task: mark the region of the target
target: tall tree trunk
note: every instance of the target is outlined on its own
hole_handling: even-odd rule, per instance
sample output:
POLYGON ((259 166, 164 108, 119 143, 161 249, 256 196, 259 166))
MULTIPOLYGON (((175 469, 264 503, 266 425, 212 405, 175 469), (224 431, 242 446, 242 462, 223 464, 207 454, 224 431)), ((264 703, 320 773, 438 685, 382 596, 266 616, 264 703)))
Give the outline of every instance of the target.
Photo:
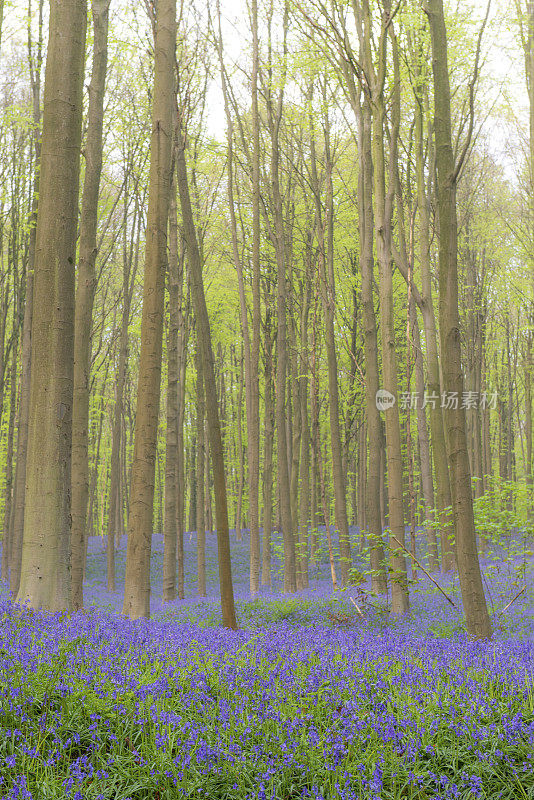
POLYGON ((189 258, 191 293, 202 357, 208 428, 214 481, 214 488, 218 549, 219 574, 223 623, 226 627, 237 629, 235 611, 232 578, 225 471, 214 364, 210 327, 205 298, 202 274, 202 263, 199 251, 190 197, 183 134, 180 120, 179 127, 180 140, 177 151, 177 181, 179 189, 185 242, 189 258))
POLYGON ((346 490, 343 467, 341 435, 340 428, 338 373, 334 323, 335 311, 334 240, 334 216, 332 174, 332 163, 330 142, 329 121, 327 114, 324 131, 324 146, 326 165, 326 203, 324 221, 319 192, 319 184, 316 165, 315 143, 312 137, 311 146, 311 169, 316 210, 319 245, 319 281, 325 321, 325 336, 328 371, 328 379, 330 426, 330 439, 332 458, 332 471, 336 527, 339 533, 339 543, 341 562, 341 584, 347 587, 352 563, 346 504, 346 490))
POLYGON ((12 538, 10 534, 12 529, 12 517, 13 461, 16 413, 17 409, 17 368, 18 346, 18 329, 12 347, 12 360, 10 374, 10 407, 8 427, 7 446, 5 470, 4 513, 2 558, 2 579, 7 581, 9 571, 12 561, 12 538))
MULTIPOLYGON (((428 433, 426 414, 422 399, 424 395, 424 370, 420 334, 415 303, 412 299, 411 307, 412 317, 412 328, 414 348, 414 361, 417 404, 417 429, 421 468, 421 480, 425 511, 425 518, 432 523, 434 522, 434 490, 432 478, 432 468, 430 454, 430 443, 428 433)), ((434 525, 430 524, 426 528, 430 567, 431 571, 437 571, 440 565, 436 531, 434 525)))
POLYGON ((367 424, 364 417, 360 424, 358 440, 358 461, 357 465, 358 471, 358 480, 357 489, 358 493, 357 516, 357 524, 359 529, 360 539, 360 548, 364 547, 364 539, 366 524, 366 515, 365 492, 367 481, 367 424))
POLYGON ((333 589, 337 590, 337 578, 332 543, 325 480, 325 474, 323 466, 322 448, 319 419, 319 391, 317 361, 317 297, 315 298, 312 329, 311 374, 311 407, 313 436, 312 442, 315 452, 321 502, 328 548, 331 577, 333 589))
MULTIPOLYGON (((289 336, 290 360, 290 382, 288 390, 291 396, 292 432, 292 438, 290 470, 290 485, 291 513, 294 529, 297 536, 298 532, 299 506, 298 507, 299 494, 301 431, 301 415, 300 388, 296 331, 296 322, 294 314, 293 291, 290 291, 289 310, 290 321, 289 336)), ((296 538, 295 548, 296 564, 296 575, 297 589, 299 589, 300 551, 298 538, 296 538)))
MULTIPOLYGON (((179 310, 178 350, 178 408, 177 431, 177 501, 176 505, 177 517, 177 540, 176 561, 177 583, 177 594, 180 599, 184 599, 184 556, 183 539, 185 524, 185 507, 186 473, 184 451, 184 434, 185 400, 187 361, 187 348, 189 336, 189 322, 190 300, 188 288, 187 297, 184 310, 182 289, 179 310)), ((183 283, 184 258, 182 253, 180 258, 181 272, 183 283)))
POLYGON ((397 45, 390 13, 390 3, 386 4, 382 18, 377 50, 377 64, 372 63, 371 32, 372 22, 369 4, 366 0, 361 4, 363 9, 360 38, 364 66, 370 85, 370 99, 372 110, 372 154, 376 248, 379 271, 380 315, 382 350, 382 363, 384 390, 395 399, 384 410, 387 447, 388 522, 391 533, 392 597, 392 612, 398 614, 406 613, 409 605, 405 557, 402 547, 405 537, 403 499, 403 481, 399 410, 396 402, 398 386, 396 358, 391 253, 391 235, 398 136, 400 121, 400 84, 397 45), (387 41, 389 37, 392 43, 394 74, 389 162, 390 172, 387 193, 386 184, 384 141, 385 99, 384 92, 387 58, 387 41))
MULTIPOLYGON (((280 145, 279 138, 282 115, 286 72, 283 65, 282 84, 278 91, 276 103, 273 95, 274 88, 271 70, 269 76, 269 84, 266 98, 267 118, 271 142, 270 175, 274 223, 274 230, 271 235, 276 259, 277 294, 276 308, 277 324, 276 349, 276 371, 275 386, 276 404, 275 411, 277 442, 277 477, 279 504, 279 513, 282 530, 284 553, 284 592, 289 593, 296 592, 296 582, 295 542, 291 509, 290 486, 290 438, 287 430, 290 417, 286 383, 287 375, 287 310, 286 306, 287 290, 287 262, 283 205, 281 193, 280 170, 280 145)), ((284 8, 283 31, 284 66, 286 55, 289 5, 286 1, 284 8)), ((271 27, 269 24, 269 50, 270 48, 271 27)))
POLYGON ((262 585, 271 587, 271 539, 273 523, 273 450, 274 420, 273 388, 272 383, 273 379, 272 326, 272 311, 266 299, 267 308, 265 317, 264 336, 265 345, 264 386, 264 458, 263 481, 263 541, 262 564, 262 585))
MULTIPOLYGON (((421 274, 421 310, 424 324, 427 361, 428 393, 431 437, 436 483, 436 512, 440 525, 441 561, 442 571, 447 572, 454 567, 454 531, 450 515, 451 499, 449 473, 441 397, 441 386, 438 347, 438 338, 432 293, 432 283, 430 263, 430 224, 429 201, 425 186, 423 121, 427 102, 427 75, 418 70, 416 86, 416 116, 415 121, 417 194, 420 223, 419 233, 421 274)), ((428 144, 430 150, 432 143, 432 138, 430 133, 428 144)))
POLYGON ((158 0, 155 42, 155 60, 149 190, 142 317, 134 451, 133 455, 124 604, 123 613, 133 619, 150 616, 150 562, 153 521, 154 486, 160 394, 165 275, 167 259, 167 228, 170 196, 172 159, 174 83, 176 34, 176 0, 158 0))
POLYGON ((239 362, 239 366, 237 410, 237 451, 238 481, 236 505, 236 517, 235 524, 237 541, 241 541, 243 537, 242 532, 244 478, 244 469, 245 471, 242 429, 242 414, 244 379, 243 354, 241 350, 239 362))
POLYGON ((81 213, 78 276, 75 306, 74 383, 72 429, 72 484, 71 514, 72 518, 71 549, 72 566, 71 585, 72 605, 75 610, 83 607, 83 568, 85 553, 86 519, 89 481, 88 442, 92 322, 94 296, 96 284, 96 274, 98 203, 102 160, 104 100, 107 65, 107 47, 108 21, 110 0, 92 0, 94 39, 92 73, 89 91, 88 125, 85 152, 86 161, 81 213))
POLYGON ((306 285, 303 296, 301 312, 301 327, 300 331, 301 343, 301 351, 299 377, 300 386, 299 390, 301 439, 300 468, 301 482, 299 504, 299 568, 297 574, 297 588, 302 589, 307 588, 309 583, 308 568, 308 555, 309 551, 308 532, 310 517, 310 434, 308 412, 309 354, 308 331, 308 322, 311 290, 309 268, 306 277, 306 285))
POLYGON ((39 205, 37 219, 34 289, 34 310, 32 324, 32 367, 26 479, 27 483, 21 574, 17 602, 57 612, 70 607, 70 498, 74 342, 74 312, 76 237, 83 98, 82 94, 87 10, 85 0, 52 0, 50 7, 49 37, 45 82, 39 205))
POLYGON ((176 567, 178 528, 178 443, 179 385, 179 368, 178 343, 180 322, 179 318, 183 280, 183 263, 179 264, 176 188, 173 181, 171 185, 171 192, 169 216, 169 252, 168 275, 169 319, 167 346, 167 362, 166 435, 164 535, 163 572, 163 602, 170 602, 176 598, 176 567))
MULTIPOLYGON (((530 314, 530 329, 526 336, 524 360, 525 408, 526 465, 527 501, 527 507, 528 519, 531 520, 533 515, 533 507, 532 488, 533 484, 532 461, 532 387, 531 383, 532 369, 532 314, 530 314)), ((488 462, 483 460, 485 465, 488 462)), ((484 475, 487 475, 485 468, 484 475)), ((483 427, 484 425, 484 416, 483 418, 483 427)))
POLYGON ((374 276, 374 228, 372 198, 372 179, 371 110, 368 96, 364 95, 363 102, 358 111, 359 160, 358 197, 359 221, 362 318, 364 335, 365 388, 366 404, 367 437, 369 444, 369 452, 366 489, 366 523, 370 552, 372 588, 378 593, 385 593, 387 587, 385 567, 385 557, 382 539, 382 528, 380 504, 381 444, 381 422, 376 400, 379 387, 378 356, 378 344, 373 292, 374 276))
POLYGON ((19 417, 15 476, 13 494, 13 528, 11 537, 12 545, 10 577, 10 589, 12 596, 16 597, 19 588, 23 537, 26 479, 26 471, 30 399, 31 359, 31 336, 33 309, 33 293, 35 258, 37 210, 38 205, 41 147, 40 125, 41 117, 41 73, 43 53, 43 12, 44 0, 39 0, 38 13, 38 37, 35 53, 31 39, 31 23, 28 29, 29 38, 28 51, 30 58, 30 76, 32 92, 32 110, 34 161, 33 191, 29 224, 29 243, 22 339, 19 417))
POLYGON ((250 360, 251 377, 250 382, 250 412, 248 424, 249 477, 250 577, 250 592, 253 597, 257 594, 259 587, 260 555, 259 510, 260 456, 260 429, 259 374, 261 322, 260 285, 260 242, 261 238, 260 223, 260 120, 258 106, 259 40, 258 33, 258 13, 257 0, 252 0, 251 9, 253 41, 252 88, 252 134, 253 142, 252 165, 252 290, 252 336, 250 360))
MULTIPOLYGON (((458 170, 455 164, 452 146, 449 75, 448 70, 447 37, 442 0, 428 0, 426 8, 430 26, 432 49, 435 107, 434 125, 436 144, 437 188, 437 203, 439 219, 439 252, 440 328, 442 367, 445 393, 455 392, 457 397, 462 397, 464 386, 461 359, 461 350, 458 305, 456 183, 458 170)), ((466 438, 465 412, 460 403, 457 408, 446 409, 444 415, 450 469, 452 502, 455 529, 456 555, 467 628, 470 634, 478 638, 490 638, 492 630, 484 595, 477 549, 466 438)))
POLYGON ((206 527, 204 498, 206 489, 205 484, 205 393, 201 347, 198 338, 198 324, 197 326, 197 340, 195 350, 196 388, 196 439, 197 445, 196 468, 196 523, 197 545, 197 586, 200 597, 206 597, 205 537, 206 527))
MULTIPOLYGON (((250 525, 250 593, 253 598, 259 591, 260 559, 259 511, 259 460, 260 454, 259 431, 259 353, 261 320, 260 293, 260 156, 258 101, 258 79, 259 57, 257 0, 252 0, 251 15, 253 42, 253 56, 251 88, 252 100, 253 149, 252 154, 252 203, 253 207, 252 234, 252 299, 253 303, 252 336, 250 336, 243 271, 238 245, 237 226, 234 203, 233 172, 233 130, 225 69, 223 65, 219 5, 217 5, 219 20, 219 50, 223 91, 227 121, 228 165, 228 193, 234 262, 236 267, 238 278, 241 326, 243 338, 247 427, 248 476, 248 490, 250 525)), ((242 464, 241 447, 238 461, 242 464)), ((241 528, 241 519, 239 519, 239 533, 241 528)))
POLYGON ((189 450, 189 482, 190 486, 189 501, 189 522, 188 527, 189 531, 194 531, 196 528, 196 452, 197 450, 195 437, 193 436, 189 450))
POLYGON ((127 189, 125 189, 124 202, 124 213, 122 307, 117 372, 115 387, 115 403, 112 422, 112 447, 111 451, 109 511, 107 523, 107 591, 115 591, 115 558, 116 540, 120 540, 121 528, 118 523, 121 506, 120 488, 121 480, 121 451, 124 408, 124 397, 129 350, 129 328, 131 304, 137 270, 142 216, 136 199, 134 220, 137 219, 135 254, 133 240, 129 247, 127 242, 128 196, 127 189))

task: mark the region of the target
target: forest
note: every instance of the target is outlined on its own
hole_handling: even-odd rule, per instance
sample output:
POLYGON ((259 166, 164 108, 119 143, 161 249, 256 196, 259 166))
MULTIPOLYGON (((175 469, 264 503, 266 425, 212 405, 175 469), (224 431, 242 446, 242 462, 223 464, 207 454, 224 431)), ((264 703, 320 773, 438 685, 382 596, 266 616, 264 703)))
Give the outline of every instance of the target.
POLYGON ((0 797, 9 800, 158 800, 180 798, 252 800, 411 800, 534 797, 534 517, 532 384, 534 372, 534 6, 529 0, 53 0, 0 0, 0 797))

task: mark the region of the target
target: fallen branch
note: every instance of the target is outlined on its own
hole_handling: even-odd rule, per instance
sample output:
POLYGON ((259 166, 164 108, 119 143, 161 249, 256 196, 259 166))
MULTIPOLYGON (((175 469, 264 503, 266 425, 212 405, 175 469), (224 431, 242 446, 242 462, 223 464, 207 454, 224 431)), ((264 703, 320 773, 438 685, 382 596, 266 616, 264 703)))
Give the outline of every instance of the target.
POLYGON ((395 540, 400 547, 406 552, 434 584, 452 606, 460 613, 460 612, 457 606, 451 598, 428 572, 422 564, 418 560, 395 536, 391 535, 391 538, 395 540))
POLYGON ((498 612, 501 615, 512 605, 519 596, 525 592, 528 587, 526 586, 525 586, 517 592, 512 599, 502 610, 498 612))
POLYGON ((357 604, 354 599, 355 598, 350 597, 350 601, 352 602, 361 618, 365 617, 357 604))

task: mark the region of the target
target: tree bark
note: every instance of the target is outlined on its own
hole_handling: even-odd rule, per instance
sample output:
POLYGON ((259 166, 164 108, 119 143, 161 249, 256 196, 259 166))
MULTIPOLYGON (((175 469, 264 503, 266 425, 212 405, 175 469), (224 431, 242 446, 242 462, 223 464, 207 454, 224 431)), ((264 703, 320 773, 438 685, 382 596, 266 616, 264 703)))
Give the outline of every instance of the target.
POLYGON ((160 395, 165 275, 167 260, 167 229, 171 181, 173 130, 173 115, 176 32, 176 0, 158 0, 155 42, 155 69, 153 99, 149 189, 141 335, 134 450, 132 468, 125 590, 123 613, 132 619, 150 616, 150 561, 153 520, 154 486, 160 395))
MULTIPOLYGON (((417 405, 417 429, 421 468, 421 480, 425 511, 425 518, 432 523, 434 522, 434 489, 432 477, 432 467, 430 453, 430 446, 425 409, 422 402, 424 395, 424 370, 418 318, 415 303, 413 300, 411 305, 412 313, 412 328, 414 347, 414 359, 417 405)), ((429 563, 431 571, 438 571, 440 563, 436 532, 435 528, 432 524, 426 527, 429 556, 429 563)))
POLYGON ((75 261, 83 96, 83 76, 87 9, 84 0, 52 0, 50 7, 49 38, 45 83, 39 207, 37 217, 34 293, 35 302, 32 324, 32 367, 26 479, 27 485, 20 585, 16 602, 54 612, 70 608, 70 494, 73 390, 75 261))
POLYGON ((198 338, 199 333, 197 323, 197 339, 195 351, 196 385, 196 441, 197 445, 196 468, 196 524, 197 546, 197 587, 200 597, 206 597, 205 540, 206 525, 205 514, 205 413, 205 393, 201 347, 198 338))
POLYGON ((236 630, 237 624, 235 614, 231 564, 225 471, 213 355, 210 327, 205 298, 202 274, 202 264, 197 239, 190 197, 182 127, 179 119, 179 142, 177 150, 177 181, 179 189, 185 242, 189 258, 191 293, 202 357, 208 428, 214 480, 214 487, 218 548, 219 575, 223 624, 228 627, 236 630))
MULTIPOLYGON (((392 23, 389 3, 384 7, 378 44, 376 67, 373 61, 371 47, 371 16, 368 0, 363 1, 361 44, 364 67, 369 81, 370 101, 372 112, 372 153, 376 250, 379 270, 380 314, 383 381, 385 390, 396 399, 398 395, 397 364, 396 360, 391 251, 391 236, 396 163, 398 136, 400 121, 400 82, 397 46, 392 23), (390 143, 390 173, 387 193, 386 184, 384 145, 384 129, 385 107, 384 91, 387 57, 387 41, 389 37, 392 42, 394 73, 390 143)), ((387 448, 388 523, 391 532, 392 600, 392 613, 405 614, 409 605, 405 557, 397 542, 404 546, 405 532, 404 521, 401 441, 398 403, 394 401, 384 410, 387 448)))
POLYGON ((72 428, 72 443, 71 514, 72 518, 71 549, 72 566, 71 583, 72 606, 76 610, 83 607, 83 567, 85 556, 86 521, 89 481, 88 444, 90 377, 93 303, 96 284, 96 274, 98 203, 102 163, 104 100, 107 66, 107 43, 109 10, 110 0, 92 0, 92 9, 94 36, 92 74, 89 89, 89 106, 85 155, 86 161, 80 227, 79 263, 75 307, 74 370, 74 384, 72 428))
POLYGON ((168 287, 169 322, 167 341, 167 367, 166 436, 164 532, 163 576, 163 602, 170 602, 176 598, 176 570, 177 566, 178 512, 178 425, 179 403, 179 368, 178 343, 180 322, 179 315, 183 282, 183 263, 179 264, 176 187, 172 181, 169 214, 169 242, 168 287))
POLYGON ((299 566, 297 574, 297 589, 305 589, 309 586, 308 563, 308 555, 309 551, 308 532, 310 521, 310 435, 308 411, 309 373, 309 348, 308 325, 311 287, 309 269, 309 265, 306 277, 306 284, 303 295, 301 314, 301 349, 299 377, 300 420, 301 436, 300 469, 301 481, 299 503, 299 566))
POLYGON ((39 188, 41 148, 40 122, 41 118, 41 73, 43 53, 43 12, 44 0, 39 0, 37 49, 34 56, 33 46, 31 40, 31 24, 29 30, 28 50, 30 59, 30 76, 32 92, 32 106, 34 165, 33 191, 29 224, 29 243, 22 336, 19 419, 15 475, 13 494, 13 521, 10 578, 10 589, 12 596, 16 597, 19 588, 24 520, 28 434, 30 401, 31 357, 31 334, 33 310, 33 291, 35 260, 36 228, 39 188))
POLYGON ((12 553, 13 545, 11 533, 12 529, 11 523, 12 519, 13 461, 15 430, 15 423, 17 407, 17 368, 18 346, 18 321, 17 324, 17 332, 12 348, 12 360, 10 374, 10 406, 8 428, 5 474, 4 509, 3 541, 2 552, 2 579, 7 581, 8 573, 12 563, 12 553))
POLYGON ((381 422, 376 400, 379 384, 378 359, 378 344, 373 292, 374 276, 374 220, 372 200, 372 184, 371 111, 369 98, 365 94, 358 117, 359 157, 358 198, 359 221, 362 318, 364 335, 365 386, 367 433, 369 445, 365 506, 366 510, 366 523, 370 551, 372 588, 379 594, 385 593, 387 588, 380 505, 381 439, 381 422))
POLYGON ((262 564, 262 585, 271 587, 271 539, 273 523, 273 447, 274 425, 273 383, 272 322, 272 312, 267 297, 264 331, 265 353, 264 376, 264 444, 263 495, 263 541, 262 564))
MULTIPOLYGON (((457 172, 452 147, 449 74, 448 70, 447 37, 442 0, 429 0, 426 7, 431 33, 435 107, 434 124, 436 147, 437 185, 437 202, 439 218, 439 250, 440 332, 443 380, 445 393, 455 392, 461 399, 464 386, 462 368, 458 305, 456 190, 457 172)), ((451 481, 451 490, 455 532, 456 555, 467 629, 475 638, 489 638, 492 631, 484 594, 477 549, 466 438, 465 411, 458 402, 458 408, 445 409, 444 417, 451 481)))

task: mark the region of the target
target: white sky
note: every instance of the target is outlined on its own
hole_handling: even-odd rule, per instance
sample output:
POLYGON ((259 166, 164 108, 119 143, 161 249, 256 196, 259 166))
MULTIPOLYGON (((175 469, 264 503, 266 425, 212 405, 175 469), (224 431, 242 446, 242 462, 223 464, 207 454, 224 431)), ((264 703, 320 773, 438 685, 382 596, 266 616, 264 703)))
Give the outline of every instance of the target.
MULTIPOLYGON (((487 59, 484 71, 491 76, 493 88, 488 95, 488 106, 492 104, 498 93, 497 86, 501 87, 502 93, 498 103, 499 113, 493 112, 485 123, 494 147, 502 152, 502 158, 506 159, 505 152, 510 130, 514 127, 513 118, 519 119, 525 124, 527 103, 522 56, 518 47, 516 26, 510 18, 514 4, 508 0, 493 0, 489 24, 484 39, 484 51, 487 59), (508 108, 510 119, 504 125, 503 114, 508 108)), ((247 0, 220 0, 223 23, 223 31, 226 59, 239 67, 240 63, 249 70, 249 38, 247 16, 247 0)), ((3 32, 2 36, 3 66, 0 70, 0 77, 6 66, 12 44, 17 41, 25 47, 26 33, 25 17, 28 0, 6 0, 3 32)), ((224 136, 225 118, 220 88, 216 82, 210 89, 207 121, 210 134, 220 139, 224 136)), ((487 0, 452 0, 460 13, 480 20, 485 11, 487 0)), ((215 0, 198 0, 198 7, 209 1, 212 14, 215 14, 215 0)), ((112 10, 123 3, 132 0, 112 0, 112 10)), ((139 3, 141 15, 145 13, 141 6, 142 0, 135 0, 139 3)), ((38 0, 33 0, 34 11, 38 0)))

